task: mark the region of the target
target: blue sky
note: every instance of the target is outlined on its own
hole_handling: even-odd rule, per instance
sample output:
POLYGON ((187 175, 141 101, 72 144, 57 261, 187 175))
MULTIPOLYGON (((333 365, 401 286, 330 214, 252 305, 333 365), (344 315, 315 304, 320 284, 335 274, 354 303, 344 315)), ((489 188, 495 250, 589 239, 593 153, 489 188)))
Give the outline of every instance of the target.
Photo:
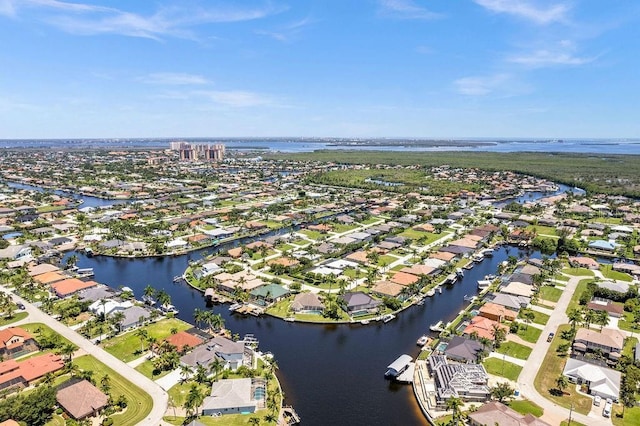
POLYGON ((544 138, 599 137, 640 137, 640 2, 629 0, 245 0, 228 1, 206 0, 0 0, 0 138, 312 136, 327 137, 536 137, 544 138))

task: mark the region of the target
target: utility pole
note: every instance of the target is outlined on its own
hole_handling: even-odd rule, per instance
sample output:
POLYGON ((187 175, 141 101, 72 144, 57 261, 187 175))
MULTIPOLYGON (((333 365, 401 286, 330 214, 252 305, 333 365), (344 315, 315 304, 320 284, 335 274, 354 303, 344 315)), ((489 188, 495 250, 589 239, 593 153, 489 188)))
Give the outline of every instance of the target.
POLYGON ((571 404, 570 407, 569 419, 568 420, 567 426, 570 426, 571 425, 571 421, 573 406, 573 404, 571 404))

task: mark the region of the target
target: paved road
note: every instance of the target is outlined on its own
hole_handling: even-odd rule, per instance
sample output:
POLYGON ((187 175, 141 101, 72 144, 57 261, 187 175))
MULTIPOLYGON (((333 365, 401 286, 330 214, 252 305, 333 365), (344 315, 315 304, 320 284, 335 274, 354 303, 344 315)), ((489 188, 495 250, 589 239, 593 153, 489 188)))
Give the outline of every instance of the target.
MULTIPOLYGON (((153 400, 153 406, 151 411, 145 420, 139 423, 146 425, 169 425, 162 420, 166 410, 168 401, 168 394, 157 384, 123 362, 99 347, 94 345, 76 332, 58 322, 48 315, 44 313, 27 301, 16 295, 12 295, 15 301, 23 303, 29 315, 24 322, 39 322, 44 324, 73 343, 85 352, 93 356, 106 365, 113 369, 139 387, 145 392, 151 396, 153 400)), ((0 286, 0 291, 11 294, 10 290, 6 289, 4 286, 0 286)))
MULTIPOLYGON (((551 316, 518 379, 518 388, 523 396, 541 406, 545 410, 542 419, 554 425, 558 425, 569 417, 569 410, 556 404, 540 395, 534 386, 534 381, 541 363, 551 345, 545 340, 550 332, 556 332, 559 325, 568 323, 568 319, 566 314, 566 310, 579 281, 586 277, 572 277, 567 284, 551 316)), ((592 411, 588 416, 574 412, 572 414, 572 419, 589 426, 611 426, 611 421, 592 411)))

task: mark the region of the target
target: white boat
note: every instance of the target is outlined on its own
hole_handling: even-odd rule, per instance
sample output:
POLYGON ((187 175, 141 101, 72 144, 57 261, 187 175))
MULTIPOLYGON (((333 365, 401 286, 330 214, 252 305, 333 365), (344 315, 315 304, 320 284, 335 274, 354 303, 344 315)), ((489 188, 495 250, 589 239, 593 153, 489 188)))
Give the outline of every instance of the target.
POLYGON ((176 283, 182 281, 184 279, 183 276, 176 276, 173 278, 173 282, 176 283))
POLYGON ((178 314, 179 312, 174 305, 169 304, 165 304, 160 307, 161 310, 166 313, 178 314))
POLYGON ((240 303, 235 303, 231 305, 230 305, 228 309, 228 310, 233 312, 234 311, 238 309, 242 306, 244 306, 240 303))
POLYGON ((489 280, 478 280, 478 288, 480 289, 484 289, 488 288, 491 284, 491 281, 489 280))
POLYGON ((494 249, 492 248, 487 248, 481 251, 481 252, 483 256, 488 257, 492 257, 494 253, 494 249))
POLYGON ((476 298, 477 297, 473 295, 471 296, 465 294, 463 298, 465 302, 466 301, 467 301, 471 302, 475 300, 476 298))
POLYGON ((456 270, 456 274, 458 277, 462 277, 464 276, 464 272, 462 268, 457 268, 456 270))
POLYGON ((142 297, 142 301, 146 304, 150 306, 154 306, 156 303, 156 302, 151 296, 143 295, 142 297))
POLYGON ((120 291, 129 293, 133 294, 134 293, 132 289, 129 287, 125 286, 120 289, 122 290, 120 291))
POLYGON ((484 255, 481 253, 477 253, 472 256, 472 261, 475 262, 480 262, 484 259, 484 255))
POLYGON ((366 320, 362 320, 361 319, 360 324, 365 325, 369 324, 370 322, 370 320, 364 319, 366 320))
POLYGON ((442 287, 438 286, 438 288, 437 286, 439 294, 442 294, 442 287))
POLYGON ((443 325, 443 321, 441 320, 434 324, 430 325, 429 329, 434 332, 441 332, 444 330, 443 325))
POLYGON ((285 321, 290 322, 295 322, 295 318, 292 317, 288 317, 284 319, 285 321))
POLYGON ((421 347, 425 345, 428 341, 429 340, 429 336, 425 335, 423 335, 417 340, 416 344, 421 347))
POLYGON ((90 277, 94 276, 94 272, 93 268, 79 268, 76 270, 76 274, 83 277, 90 277))
POLYGON ((382 319, 383 322, 386 323, 396 318, 397 317, 393 314, 387 314, 383 316, 382 319))
POLYGON ((427 295, 425 296, 431 297, 435 295, 435 289, 432 289, 430 290, 425 293, 427 295))

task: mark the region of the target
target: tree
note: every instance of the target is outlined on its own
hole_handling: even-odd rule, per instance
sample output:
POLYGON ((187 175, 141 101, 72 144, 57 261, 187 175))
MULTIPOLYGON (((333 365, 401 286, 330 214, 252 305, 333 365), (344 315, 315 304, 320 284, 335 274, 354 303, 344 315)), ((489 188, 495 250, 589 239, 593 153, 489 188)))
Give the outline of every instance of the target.
POLYGON ((194 378, 197 383, 202 384, 206 381, 207 377, 207 370, 204 366, 200 365, 199 364, 196 368, 195 376, 194 378))
POLYGON ((596 312, 594 320, 594 323, 599 325, 601 326, 601 330, 606 326, 609 324, 610 320, 608 312, 604 310, 601 310, 596 312))
POLYGON ((455 397, 450 397, 446 402, 446 411, 452 410, 452 424, 457 425, 461 423, 461 418, 460 420, 461 412, 461 406, 463 405, 463 401, 459 398, 455 397))
POLYGON ((223 370, 224 366, 224 364, 220 359, 216 357, 211 363, 209 367, 210 368, 210 372, 214 374, 214 381, 217 381, 219 373, 223 370))
POLYGON ((161 306, 167 306, 171 304, 171 297, 165 290, 161 290, 157 292, 157 296, 156 296, 158 301, 161 306))
POLYGON ((528 309, 525 309, 520 311, 521 316, 524 320, 527 325, 527 329, 530 323, 535 319, 535 314, 532 310, 528 309))
POLYGON ((156 289, 150 285, 147 285, 144 289, 144 290, 143 294, 148 298, 152 298, 154 297, 156 293, 156 289))
POLYGON ((61 347, 59 351, 61 355, 65 356, 67 357, 66 362, 67 363, 71 363, 73 354, 76 350, 77 348, 74 344, 70 343, 67 343, 61 347))
POLYGON ((589 328, 596 318, 596 313, 594 310, 590 309, 586 309, 583 316, 583 320, 586 328, 589 328))
POLYGON ((506 399, 511 399, 514 394, 514 389, 510 386, 508 382, 499 382, 495 386, 491 388, 491 396, 497 400, 502 403, 506 399))
POLYGON ((184 364, 183 363, 180 367, 180 372, 181 380, 183 383, 187 381, 192 372, 191 366, 184 364))
POLYGON ((259 425, 261 421, 259 417, 250 417, 248 421, 250 425, 257 426, 259 425))
POLYGON ((100 383, 101 389, 104 393, 109 393, 110 387, 110 378, 108 374, 105 374, 101 379, 100 383))
POLYGON ((122 331, 122 323, 126 317, 125 318, 125 314, 121 311, 117 311, 111 316, 111 320, 112 322, 116 327, 118 331, 122 331))
POLYGON ((567 312, 567 314, 569 321, 570 322, 572 331, 575 331, 576 325, 582 321, 582 312, 578 309, 573 308, 567 312))
POLYGON ((147 341, 148 335, 148 331, 144 328, 138 328, 136 331, 135 335, 140 339, 141 343, 141 348, 140 353, 144 352, 144 343, 146 339, 147 341))
POLYGON ((506 336, 506 332, 505 329, 498 324, 494 324, 491 331, 492 335, 494 338, 494 344, 495 348, 499 348, 501 343, 505 340, 506 336))
POLYGON ((192 384, 188 394, 183 405, 189 417, 196 413, 197 413, 198 409, 202 403, 204 399, 204 395, 197 384, 192 384))
POLYGON ((564 389, 565 389, 569 386, 569 382, 567 378, 567 377, 562 374, 560 374, 556 380, 556 386, 560 393, 564 394, 564 389))
POLYGON ((277 418, 274 414, 270 412, 264 416, 264 420, 268 423, 275 423, 277 422, 277 418))

